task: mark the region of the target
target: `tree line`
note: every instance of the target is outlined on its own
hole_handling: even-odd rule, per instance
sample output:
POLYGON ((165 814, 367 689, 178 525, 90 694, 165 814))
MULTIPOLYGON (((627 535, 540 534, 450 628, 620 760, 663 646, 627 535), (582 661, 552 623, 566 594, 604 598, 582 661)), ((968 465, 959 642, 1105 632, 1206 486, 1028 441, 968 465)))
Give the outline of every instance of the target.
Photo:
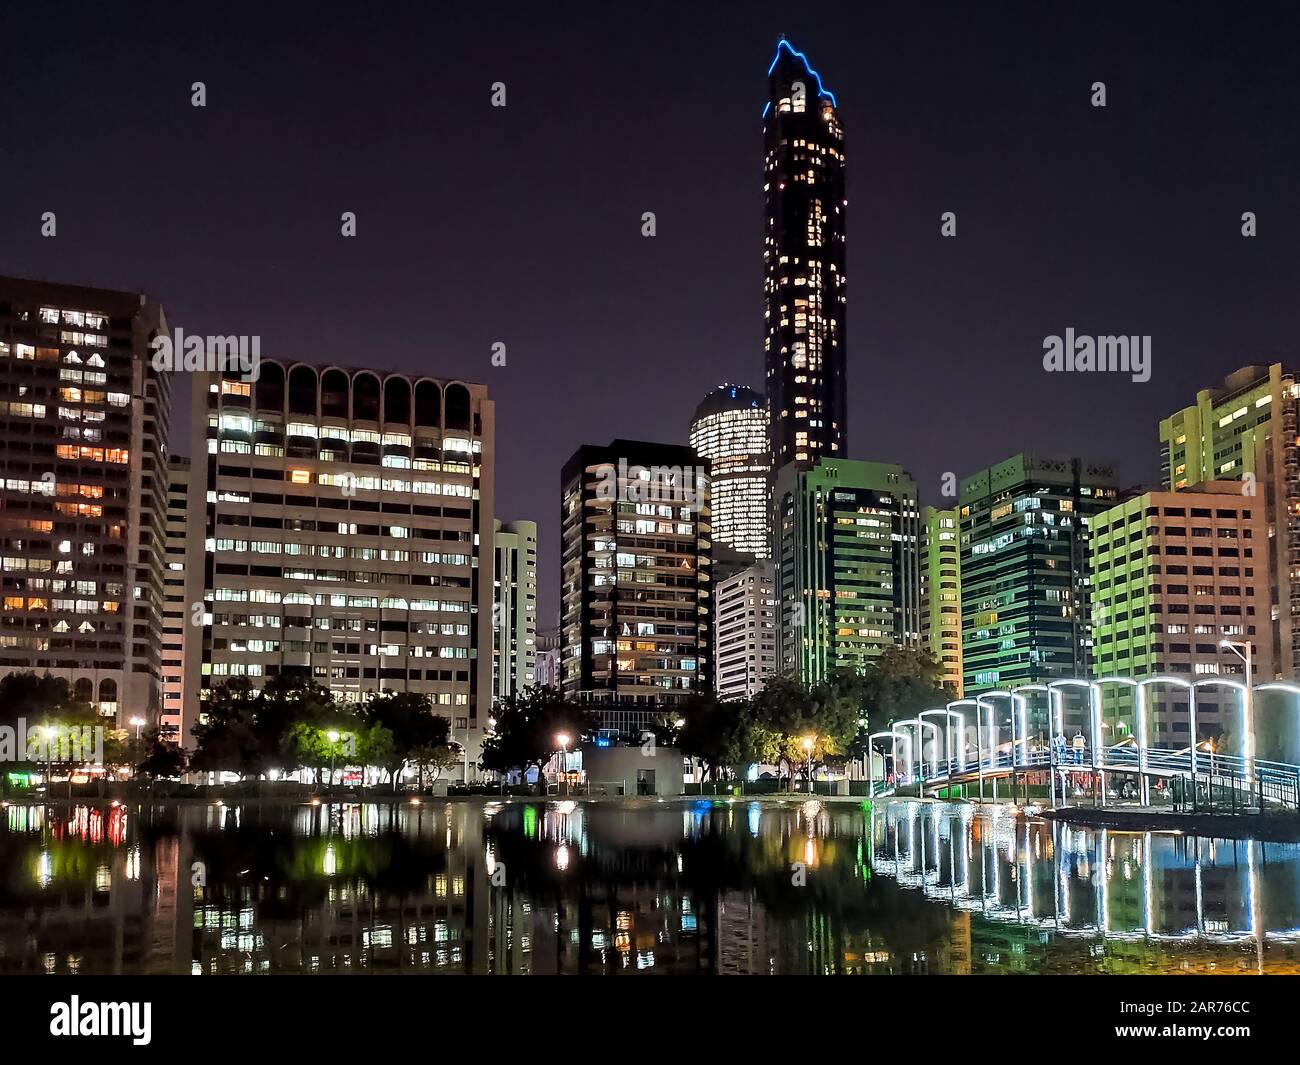
MULTIPOLYGON (((152 727, 137 737, 128 731, 105 727, 103 762, 145 777, 177 777, 186 772, 230 772, 242 780, 305 772, 318 782, 322 772, 354 765, 377 769, 395 788, 406 769, 417 768, 420 787, 465 757, 463 749, 452 739, 450 723, 424 694, 383 690, 358 703, 341 702, 326 688, 308 680, 276 676, 256 690, 247 678, 235 677, 213 687, 202 721, 193 728, 194 749, 186 753, 152 727)), ((914 649, 890 648, 860 672, 837 668, 821 683, 807 685, 788 675, 774 675, 752 699, 721 700, 704 693, 662 715, 651 731, 657 741, 701 761, 710 780, 730 779, 756 763, 783 766, 792 775, 862 755, 868 734, 951 698, 939 682, 939 667, 928 654, 914 649)), ((540 770, 562 749, 575 750, 596 738, 600 720, 590 707, 570 701, 555 687, 534 686, 497 702, 483 743, 479 768, 505 775, 540 770)), ((104 723, 93 707, 62 678, 25 673, 0 677, 0 725, 96 726, 104 723)), ((624 740, 643 742, 641 733, 624 740)))
POLYGON ((845 668, 831 669, 825 680, 809 685, 788 674, 774 675, 753 698, 720 700, 711 694, 698 695, 686 703, 674 718, 663 721, 656 737, 702 762, 707 780, 738 778, 750 764, 769 764, 792 776, 805 775, 823 766, 837 768, 867 752, 867 736, 953 698, 940 681, 940 667, 927 652, 910 648, 888 648, 860 672, 845 668))

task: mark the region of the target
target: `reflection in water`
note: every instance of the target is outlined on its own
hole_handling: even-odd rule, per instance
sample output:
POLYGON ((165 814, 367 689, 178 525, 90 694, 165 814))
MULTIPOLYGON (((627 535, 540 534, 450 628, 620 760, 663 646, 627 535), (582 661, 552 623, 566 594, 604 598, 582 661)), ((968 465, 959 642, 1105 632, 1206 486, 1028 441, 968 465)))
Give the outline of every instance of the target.
POLYGON ((504 802, 55 808, 12 804, 0 811, 0 972, 356 973, 648 973, 1291 972, 1300 942, 1300 846, 1076 829, 1017 815, 1012 809, 900 801, 870 805, 729 800, 612 805, 514 800, 504 802))

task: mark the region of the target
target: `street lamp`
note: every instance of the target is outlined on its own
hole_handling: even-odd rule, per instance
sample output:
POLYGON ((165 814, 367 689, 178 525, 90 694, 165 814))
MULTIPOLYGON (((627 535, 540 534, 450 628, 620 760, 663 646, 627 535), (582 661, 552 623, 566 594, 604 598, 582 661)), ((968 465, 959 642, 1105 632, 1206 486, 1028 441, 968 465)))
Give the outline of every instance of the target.
POLYGON ((565 781, 567 794, 567 747, 571 738, 567 733, 557 733, 554 740, 560 745, 561 749, 561 764, 560 762, 561 773, 565 781))
POLYGON ((138 742, 141 737, 141 728, 147 722, 142 718, 137 716, 130 718, 129 723, 135 727, 136 733, 135 737, 138 742))
POLYGON ((332 796, 334 780, 335 768, 336 746, 340 738, 340 733, 336 730, 329 730, 326 734, 331 746, 331 755, 329 785, 329 789, 332 796))
POLYGON ((815 744, 815 738, 812 736, 805 736, 802 741, 802 745, 807 757, 808 791, 811 794, 813 790, 813 780, 812 776, 813 770, 812 759, 812 755, 815 744))
POLYGON ((37 727, 31 730, 31 735, 35 736, 39 742, 43 736, 47 749, 47 761, 46 792, 47 798, 52 797, 54 754, 54 745, 57 731, 51 726, 47 725, 37 727))
POLYGON ((1243 727, 1244 731, 1243 744, 1247 783, 1253 780, 1254 772, 1254 754, 1255 742, 1253 718, 1253 700, 1252 681, 1253 671, 1252 644, 1250 640, 1240 641, 1221 639, 1220 646, 1233 651, 1244 663, 1245 671, 1245 687, 1242 694, 1244 717, 1243 727))

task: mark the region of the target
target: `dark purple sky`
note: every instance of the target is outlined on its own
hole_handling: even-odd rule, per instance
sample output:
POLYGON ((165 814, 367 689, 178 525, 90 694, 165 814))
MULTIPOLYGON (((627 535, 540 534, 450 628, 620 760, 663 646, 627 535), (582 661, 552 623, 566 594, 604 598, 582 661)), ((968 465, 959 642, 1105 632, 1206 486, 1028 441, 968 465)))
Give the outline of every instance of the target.
POLYGON ((839 100, 849 142, 849 455, 906 463, 934 503, 943 471, 964 474, 1027 446, 1118 455, 1127 481, 1153 480, 1158 470, 1157 420, 1243 362, 1295 358, 1300 321, 1300 16, 1277 5, 1211 4, 599 4, 264 5, 32 4, 0 13, 0 272, 149 291, 188 332, 261 334, 264 354, 455 375, 487 382, 498 403, 498 514, 542 522, 542 624, 557 608, 558 470, 577 444, 627 437, 683 441, 693 407, 724 378, 761 386, 761 125, 766 70, 780 32, 805 51, 839 100), (1115 375, 1046 375, 1041 368, 1043 337, 1072 326, 1081 334, 1151 334, 1155 372, 1146 385, 1115 375), (338 235, 343 210, 358 213, 359 237, 338 235), (939 237, 939 215, 957 212, 958 238, 939 237), (508 107, 489 107, 491 82, 507 83, 508 107), (1239 236, 1244 210, 1258 213, 1259 237, 1239 236), (58 237, 39 236, 40 214, 57 212, 58 237), (208 108, 189 106, 194 80, 207 82, 208 108), (1107 83, 1108 107, 1089 106, 1092 81, 1107 83), (640 237, 641 212, 657 213, 658 236, 640 237), (508 367, 490 367, 495 341, 508 344, 508 367))

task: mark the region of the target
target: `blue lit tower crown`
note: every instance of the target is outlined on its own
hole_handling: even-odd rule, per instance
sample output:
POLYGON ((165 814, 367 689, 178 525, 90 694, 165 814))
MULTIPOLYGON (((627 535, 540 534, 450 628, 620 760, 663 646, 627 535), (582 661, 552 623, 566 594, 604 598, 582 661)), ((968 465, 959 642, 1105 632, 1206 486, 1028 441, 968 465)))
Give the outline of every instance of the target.
POLYGON ((764 262, 766 384, 774 471, 792 461, 810 465, 820 456, 845 457, 846 445, 846 306, 845 249, 846 216, 844 139, 835 99, 805 56, 782 38, 769 70, 769 98, 763 114, 765 151, 764 172, 765 213, 764 262))

